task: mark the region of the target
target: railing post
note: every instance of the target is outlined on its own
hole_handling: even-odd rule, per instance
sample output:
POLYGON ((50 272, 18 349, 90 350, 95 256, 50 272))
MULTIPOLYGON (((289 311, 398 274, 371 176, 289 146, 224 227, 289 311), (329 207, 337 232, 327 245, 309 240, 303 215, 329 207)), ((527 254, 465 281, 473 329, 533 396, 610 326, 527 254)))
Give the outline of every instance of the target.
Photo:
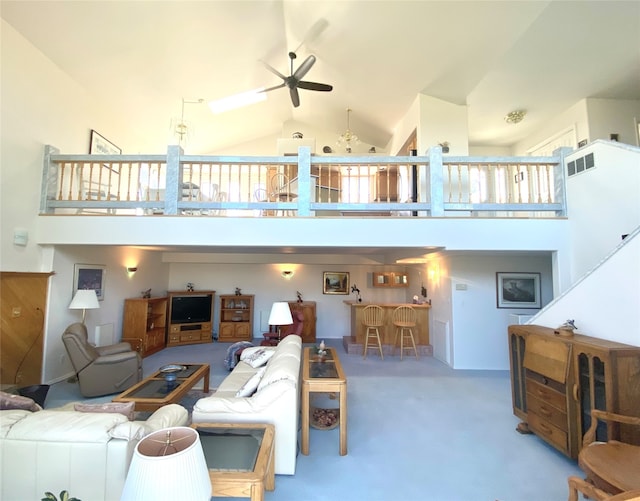
POLYGON ((569 147, 562 147, 553 151, 553 155, 559 158, 558 164, 554 172, 554 201, 562 205, 562 211, 556 211, 556 216, 566 216, 567 212, 566 183, 566 158, 573 150, 569 147))
POLYGON ((310 216, 311 190, 311 151, 309 146, 300 146, 298 149, 298 190, 297 197, 298 207, 297 216, 310 216))
POLYGON ((444 206, 444 177, 442 146, 433 146, 428 149, 429 165, 429 182, 431 210, 429 214, 433 217, 441 217, 445 215, 444 206))
POLYGON ((50 213, 55 212, 49 206, 48 201, 56 199, 57 182, 59 174, 58 170, 59 170, 58 164, 51 162, 51 156, 59 153, 58 149, 50 145, 45 145, 43 161, 43 166, 41 192, 40 213, 50 213))
POLYGON ((165 203, 164 210, 164 215, 173 215, 177 214, 177 203, 182 192, 180 187, 181 183, 181 177, 180 158, 183 152, 179 145, 169 145, 167 154, 166 169, 165 203))

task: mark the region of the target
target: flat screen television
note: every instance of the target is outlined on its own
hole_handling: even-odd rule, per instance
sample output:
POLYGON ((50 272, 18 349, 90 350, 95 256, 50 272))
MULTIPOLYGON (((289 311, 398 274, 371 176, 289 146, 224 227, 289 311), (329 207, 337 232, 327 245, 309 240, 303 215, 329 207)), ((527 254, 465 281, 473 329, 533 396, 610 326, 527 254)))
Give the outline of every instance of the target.
POLYGON ((207 294, 200 295, 173 296, 171 300, 171 314, 170 323, 175 324, 199 323, 211 321, 211 316, 212 296, 207 294))

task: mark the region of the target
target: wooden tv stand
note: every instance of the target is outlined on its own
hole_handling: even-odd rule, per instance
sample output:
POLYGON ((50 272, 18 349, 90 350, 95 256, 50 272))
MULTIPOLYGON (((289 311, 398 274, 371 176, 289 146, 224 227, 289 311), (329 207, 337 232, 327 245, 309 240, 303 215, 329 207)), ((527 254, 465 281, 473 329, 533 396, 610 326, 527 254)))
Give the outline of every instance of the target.
POLYGON ((167 342, 167 347, 193 344, 208 343, 212 342, 212 326, 215 291, 198 291, 168 291, 168 318, 170 322, 172 299, 175 296, 202 295, 211 295, 211 311, 210 322, 175 323, 169 323, 168 327, 167 342))

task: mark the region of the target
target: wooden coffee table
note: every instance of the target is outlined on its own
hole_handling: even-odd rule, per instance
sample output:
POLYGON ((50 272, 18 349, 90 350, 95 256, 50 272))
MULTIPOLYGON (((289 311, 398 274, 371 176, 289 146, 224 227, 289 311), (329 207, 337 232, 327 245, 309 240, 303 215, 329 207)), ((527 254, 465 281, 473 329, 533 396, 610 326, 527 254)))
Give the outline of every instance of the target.
POLYGON ((212 489, 212 495, 218 497, 248 497, 253 501, 263 501, 265 488, 270 491, 275 490, 274 453, 274 443, 275 429, 273 424, 231 423, 195 423, 190 426, 198 431, 208 468, 212 489))
POLYGON ((175 364, 186 366, 185 370, 174 373, 176 377, 176 382, 167 382, 163 373, 158 371, 133 386, 113 399, 113 402, 135 402, 135 411, 145 411, 152 412, 167 404, 179 403, 201 378, 204 382, 204 394, 209 392, 210 365, 206 364, 175 364))

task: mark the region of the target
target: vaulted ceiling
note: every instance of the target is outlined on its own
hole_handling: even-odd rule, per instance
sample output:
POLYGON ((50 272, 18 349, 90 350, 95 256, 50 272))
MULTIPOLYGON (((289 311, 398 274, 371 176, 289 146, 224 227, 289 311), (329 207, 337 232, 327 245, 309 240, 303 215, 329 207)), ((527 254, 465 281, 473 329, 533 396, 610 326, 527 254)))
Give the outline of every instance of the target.
POLYGON ((285 75, 289 75, 288 51, 297 51, 296 66, 311 53, 318 59, 304 79, 334 85, 332 93, 300 90, 300 107, 292 107, 287 88, 268 92, 268 101, 214 116, 205 105, 188 104, 184 113, 196 132, 188 152, 204 154, 279 133, 287 120, 310 124, 339 134, 346 129, 346 107, 352 108, 351 128, 365 142, 384 149, 398 124, 419 93, 468 107, 469 140, 472 145, 510 145, 534 131, 560 112, 586 97, 640 99, 640 1, 353 1, 274 0, 246 1, 1 1, 2 17, 65 72, 113 111, 127 116, 147 137, 155 138, 159 152, 166 146, 172 117, 179 117, 182 99, 207 101, 256 88, 277 85, 281 81, 259 62, 263 60, 285 75), (503 117, 513 109, 527 109, 527 118, 517 126, 506 124, 503 117))

